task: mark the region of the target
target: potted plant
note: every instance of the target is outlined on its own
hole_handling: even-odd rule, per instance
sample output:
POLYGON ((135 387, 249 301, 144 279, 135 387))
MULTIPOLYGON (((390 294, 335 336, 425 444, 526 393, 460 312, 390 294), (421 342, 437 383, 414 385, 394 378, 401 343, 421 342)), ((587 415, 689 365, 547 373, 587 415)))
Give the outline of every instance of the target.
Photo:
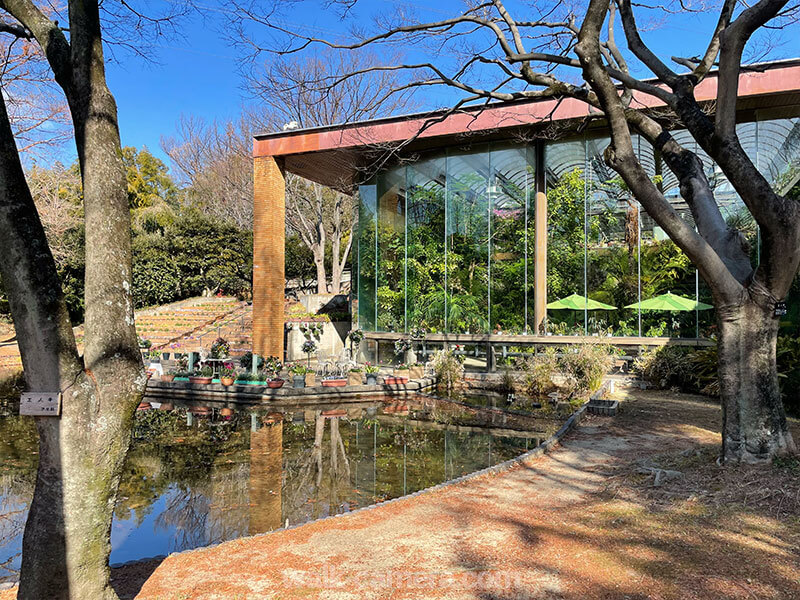
POLYGON ((224 364, 220 372, 220 383, 225 386, 229 386, 233 385, 236 379, 237 373, 232 363, 224 363, 224 364))
POLYGON ((325 387, 342 387, 347 385, 348 379, 339 375, 326 376, 322 381, 322 385, 325 387))
POLYGON ((295 363, 289 367, 289 373, 292 374, 293 388, 302 388, 306 386, 306 373, 307 369, 304 365, 295 363))
POLYGON ((185 369, 180 369, 176 370, 174 377, 174 381, 188 381, 189 375, 190 375, 188 371, 184 368, 185 369))
POLYGON ((227 357, 230 351, 230 345, 228 341, 221 337, 218 337, 212 344, 210 350, 210 358, 217 359, 221 359, 227 357))
POLYGON ((177 371, 173 369, 172 369, 161 375, 161 381, 168 382, 173 382, 175 379, 177 375, 177 371))
POLYGON ((362 368, 356 367, 349 370, 347 384, 350 385, 362 385, 362 368))
POLYGON ((378 385, 378 379, 379 367, 368 362, 365 365, 367 385, 378 385))
POLYGON ((350 341, 350 350, 351 358, 354 358, 356 354, 355 354, 364 338, 364 333, 362 329, 358 328, 348 331, 348 337, 350 341))
POLYGON ((385 377, 384 383, 391 385, 395 385, 406 384, 409 379, 409 370, 408 365, 400 364, 395 367, 392 376, 385 377))
POLYGON ((236 379, 236 383, 244 385, 250 384, 256 376, 248 372, 244 373, 239 373, 236 379))
POLYGON ((282 387, 285 382, 279 375, 283 367, 283 366, 279 358, 274 356, 269 356, 264 363, 264 370, 268 373, 267 384, 269 388, 276 389, 282 387))
MULTIPOLYGON (((242 368, 249 372, 251 371, 253 364, 253 354, 250 350, 240 357, 239 363, 242 368)), ((265 362, 263 357, 259 356, 257 362, 256 368, 259 369, 263 368, 265 362)))
POLYGON ((209 366, 203 366, 200 370, 189 376, 189 382, 193 384, 210 384, 213 379, 213 369, 209 366))
POLYGON ((312 353, 316 351, 317 345, 315 341, 308 338, 302 345, 302 350, 307 356, 307 365, 310 369, 310 358, 312 353))
POLYGON ((424 366, 418 363, 409 366, 409 375, 410 379, 422 379, 424 376, 424 366))

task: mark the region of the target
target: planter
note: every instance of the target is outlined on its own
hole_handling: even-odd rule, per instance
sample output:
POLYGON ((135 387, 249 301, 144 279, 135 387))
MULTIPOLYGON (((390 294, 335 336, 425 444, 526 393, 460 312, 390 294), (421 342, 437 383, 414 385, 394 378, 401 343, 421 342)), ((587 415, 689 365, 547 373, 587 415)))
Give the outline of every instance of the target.
POLYGON ((305 375, 295 375, 292 380, 293 382, 293 388, 304 388, 306 385, 306 379, 305 375))
POLYGON ((410 377, 410 371, 407 369, 395 369, 393 373, 395 377, 409 379, 410 377))
POLYGON ((221 408, 219 412, 220 416, 223 417, 229 418, 233 416, 235 411, 231 408, 225 407, 226 408, 221 408))
POLYGON ((213 412, 211 408, 206 406, 202 406, 198 407, 190 407, 189 412, 197 416, 210 416, 213 412))
POLYGON ((408 377, 401 377, 394 375, 396 376, 389 376, 385 378, 384 383, 390 385, 403 385, 407 384, 409 380, 408 377))
POLYGON ((348 374, 347 385, 362 385, 362 374, 359 372, 351 372, 348 374))
POLYGON ((188 379, 190 383, 195 384, 209 384, 213 381, 212 377, 190 376, 188 379))
POLYGON ((168 382, 172 382, 176 379, 174 374, 165 374, 160 376, 161 381, 168 382))
POLYGON ((236 380, 232 377, 221 377, 220 379, 220 383, 224 386, 232 386, 236 380))
POLYGON ((409 368, 409 375, 410 379, 422 379, 424 376, 424 365, 415 365, 409 368))
POLYGON ((378 383, 378 374, 376 373, 367 373, 366 375, 366 379, 367 385, 377 385, 378 383))
POLYGON ((140 402, 140 403, 137 408, 137 410, 143 411, 144 410, 148 410, 152 408, 152 405, 148 402, 140 402))
POLYGON ((240 380, 236 382, 239 385, 265 386, 269 383, 266 381, 241 380, 240 380))
POLYGON ((323 387, 342 387, 347 386, 348 380, 343 378, 339 378, 335 379, 325 379, 321 382, 323 387))
POLYGON ((164 402, 166 403, 161 403, 159 410, 166 411, 170 411, 174 410, 174 404, 170 402, 164 402))
POLYGON ((307 373, 305 376, 305 386, 308 387, 314 387, 315 385, 315 373, 307 373))
POLYGON ((267 386, 272 389, 276 389, 280 388, 285 384, 285 380, 281 379, 273 379, 267 382, 267 386))

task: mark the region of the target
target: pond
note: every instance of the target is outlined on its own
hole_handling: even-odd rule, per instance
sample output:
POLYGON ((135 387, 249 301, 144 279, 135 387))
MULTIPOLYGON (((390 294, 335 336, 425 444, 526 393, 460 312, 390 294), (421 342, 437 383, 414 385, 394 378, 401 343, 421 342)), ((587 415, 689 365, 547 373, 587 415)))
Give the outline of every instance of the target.
MULTIPOLYGON (((196 406, 164 405, 137 412, 133 443, 124 468, 112 530, 111 564, 158 556, 310 521, 399 497, 513 458, 538 445, 561 425, 560 419, 511 414, 420 395, 395 399, 383 398, 356 404, 226 409, 196 406)), ((6 406, 0 416, 0 582, 16 579, 19 569, 23 527, 35 480, 37 441, 33 421, 6 406)))

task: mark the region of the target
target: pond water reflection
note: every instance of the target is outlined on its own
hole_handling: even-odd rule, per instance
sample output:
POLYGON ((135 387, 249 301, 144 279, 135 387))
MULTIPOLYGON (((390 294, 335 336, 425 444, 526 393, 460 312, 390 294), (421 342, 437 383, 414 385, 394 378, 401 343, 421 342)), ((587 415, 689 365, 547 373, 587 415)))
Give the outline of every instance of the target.
MULTIPOLYGON (((425 396, 342 405, 224 409, 204 407, 168 406, 137 412, 133 444, 124 469, 112 532, 112 564, 203 546, 348 511, 413 492, 509 459, 534 447, 561 425, 558 421, 463 406, 425 396)), ((37 442, 32 419, 17 416, 8 407, 0 416, 0 580, 15 579, 19 566, 23 526, 35 479, 37 442)))

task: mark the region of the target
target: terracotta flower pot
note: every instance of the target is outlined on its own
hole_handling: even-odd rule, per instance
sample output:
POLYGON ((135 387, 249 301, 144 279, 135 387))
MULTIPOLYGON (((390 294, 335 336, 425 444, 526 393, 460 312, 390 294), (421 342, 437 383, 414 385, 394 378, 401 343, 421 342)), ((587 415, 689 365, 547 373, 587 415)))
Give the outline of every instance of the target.
POLYGON ((285 383, 285 380, 278 378, 271 380, 267 382, 267 386, 272 389, 278 389, 282 387, 285 383))
POLYGON ((159 409, 163 411, 170 411, 174 410, 174 404, 170 402, 166 402, 161 404, 159 408, 159 409))
POLYGON ((341 378, 337 379, 328 379, 322 380, 322 386, 327 387, 343 387, 347 385, 347 379, 341 378))
POLYGON ((235 380, 233 377, 221 377, 220 379, 220 383, 224 386, 230 386, 234 384, 235 380))
POLYGON ((188 381, 193 384, 208 384, 212 383, 212 377, 190 376, 188 381))
POLYGON ((386 377, 384 383, 390 385, 403 385, 407 384, 409 380, 408 377, 401 377, 394 375, 396 376, 390 376, 386 377))
POLYGON ((137 410, 143 411, 144 410, 148 410, 152 408, 152 405, 148 402, 140 402, 140 403, 137 408, 137 410))
POLYGON ((224 407, 226 408, 221 408, 219 412, 220 416, 225 417, 232 417, 234 414, 234 410, 231 408, 224 407))
POLYGON ((175 378, 175 374, 164 374, 160 376, 161 381, 168 382, 173 382, 175 378))

